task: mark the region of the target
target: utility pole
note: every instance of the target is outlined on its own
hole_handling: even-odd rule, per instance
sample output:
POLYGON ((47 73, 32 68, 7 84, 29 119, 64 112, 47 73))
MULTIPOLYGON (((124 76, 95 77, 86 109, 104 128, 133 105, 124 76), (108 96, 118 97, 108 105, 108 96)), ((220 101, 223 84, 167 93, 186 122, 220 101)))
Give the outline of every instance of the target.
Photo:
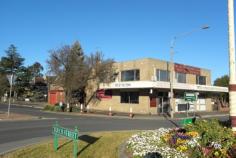
POLYGON ((170 117, 173 118, 174 116, 174 102, 173 104, 174 100, 173 98, 174 96, 173 91, 173 87, 174 81, 173 83, 174 77, 174 64, 173 59, 174 51, 174 47, 176 38, 175 36, 171 42, 170 53, 170 62, 169 66, 170 72, 170 93, 169 98, 170 96, 170 103, 169 101, 170 107, 170 117))
POLYGON ((235 68, 235 42, 234 19, 234 0, 228 0, 228 33, 229 51, 229 89, 229 99, 230 111, 230 115, 232 130, 235 131, 236 131, 236 91, 235 68))
POLYGON ((171 42, 170 51, 170 60, 169 64, 170 76, 170 96, 169 94, 170 100, 169 102, 170 106, 170 112, 169 110, 171 118, 175 117, 174 116, 174 94, 173 90, 174 86, 173 88, 174 82, 174 62, 173 58, 174 54, 174 49, 176 41, 177 38, 178 40, 178 38, 187 36, 197 31, 202 30, 209 29, 209 26, 208 25, 204 25, 199 28, 194 29, 188 32, 183 33, 176 36, 175 35, 171 42))

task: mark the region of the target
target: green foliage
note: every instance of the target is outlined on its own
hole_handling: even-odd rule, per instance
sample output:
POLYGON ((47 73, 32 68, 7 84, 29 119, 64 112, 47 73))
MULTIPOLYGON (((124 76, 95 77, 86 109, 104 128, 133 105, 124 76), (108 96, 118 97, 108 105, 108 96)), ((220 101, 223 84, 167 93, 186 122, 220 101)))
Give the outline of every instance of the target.
POLYGON ((6 74, 6 73, 10 73, 11 74, 16 72, 23 64, 24 58, 23 59, 17 51, 17 49, 13 44, 9 46, 8 50, 4 51, 6 52, 6 56, 1 58, 0 67, 0 71, 6 74))
POLYGON ((83 49, 78 41, 77 41, 71 45, 65 45, 58 49, 49 51, 50 55, 48 62, 47 60, 50 73, 56 76, 55 84, 62 86, 65 91, 66 95, 66 103, 73 103, 76 97, 77 101, 76 102, 84 103, 85 99, 85 90, 87 86, 88 88, 89 83, 93 83, 94 86, 98 86, 98 83, 103 82, 107 82, 111 81, 114 73, 112 68, 113 60, 109 59, 105 61, 101 52, 97 52, 88 56, 84 55, 83 49), (77 93, 75 98, 75 92, 77 93))
POLYGON ((9 89, 9 83, 5 75, 4 75, 0 73, 0 96, 3 96, 5 92, 7 92, 9 89))
POLYGON ((229 83, 229 76, 228 75, 224 75, 224 76, 217 78, 214 82, 214 86, 217 86, 228 87, 229 83))
MULTIPOLYGON (((229 76, 228 75, 224 75, 224 76, 217 78, 214 82, 214 86, 228 87, 229 85, 229 76)), ((229 94, 227 93, 220 93, 219 96, 221 100, 225 100, 225 101, 229 102, 229 94)))
POLYGON ((236 140, 234 135, 231 129, 226 127, 222 127, 218 120, 214 119, 213 119, 208 121, 204 120, 197 120, 194 124, 190 124, 185 127, 186 130, 189 131, 197 131, 200 135, 201 136, 200 143, 202 147, 209 147, 212 142, 216 142, 222 145, 224 151, 230 150, 229 149, 231 146, 236 143, 236 140))
POLYGON ((73 108, 72 106, 72 112, 80 112, 80 107, 78 107, 74 106, 73 108))
POLYGON ((48 111, 54 111, 54 105, 48 105, 47 103, 46 107, 45 105, 43 110, 48 111))
POLYGON ((43 67, 39 62, 35 62, 35 63, 28 67, 28 71, 29 71, 32 77, 39 77, 44 76, 41 74, 41 70, 42 72, 44 68, 43 67))
POLYGON ((42 76, 40 72, 44 69, 43 68, 40 63, 36 62, 32 65, 28 67, 23 66, 23 63, 25 59, 21 57, 19 53, 18 54, 17 49, 14 45, 10 45, 10 47, 5 51, 7 55, 2 57, 0 63, 0 95, 2 96, 5 92, 7 89, 8 84, 6 84, 6 77, 4 77, 8 74, 14 74, 15 82, 14 80, 13 87, 13 91, 17 94, 18 98, 22 100, 27 97, 30 97, 32 101, 33 100, 37 100, 37 98, 43 98, 44 93, 46 92, 36 88, 35 87, 32 83, 32 82, 35 77, 42 76))
POLYGON ((54 107, 53 111, 60 112, 62 111, 61 107, 59 106, 54 106, 54 107))

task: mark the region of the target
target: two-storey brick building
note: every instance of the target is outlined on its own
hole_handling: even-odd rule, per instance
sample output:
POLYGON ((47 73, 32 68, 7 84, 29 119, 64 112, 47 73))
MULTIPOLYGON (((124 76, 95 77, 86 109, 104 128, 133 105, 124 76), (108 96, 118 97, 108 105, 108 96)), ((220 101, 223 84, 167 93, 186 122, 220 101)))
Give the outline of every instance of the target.
POLYGON ((184 99, 184 92, 190 92, 197 95, 197 102, 189 102, 189 111, 213 111, 212 98, 220 93, 227 93, 229 88, 213 86, 211 84, 211 74, 210 70, 195 67, 176 63, 172 64, 166 61, 148 58, 124 62, 118 62, 114 64, 117 73, 114 82, 107 84, 101 83, 99 88, 101 89, 97 92, 98 101, 93 101, 89 104, 91 109, 104 110, 108 110, 110 106, 113 111, 125 112, 129 112, 131 106, 134 113, 152 114, 156 114, 169 111, 170 81, 170 74, 171 66, 174 70, 174 79, 173 83, 174 99, 174 112, 181 112, 186 110, 186 102, 184 99))

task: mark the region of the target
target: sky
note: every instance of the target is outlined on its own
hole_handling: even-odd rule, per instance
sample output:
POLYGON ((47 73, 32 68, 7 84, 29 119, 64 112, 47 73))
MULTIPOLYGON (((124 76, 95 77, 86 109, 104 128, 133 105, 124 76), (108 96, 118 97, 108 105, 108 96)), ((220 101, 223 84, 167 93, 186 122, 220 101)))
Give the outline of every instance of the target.
POLYGON ((40 62, 44 67, 46 73, 47 69, 46 60, 49 59, 49 50, 56 49, 66 44, 70 45, 77 40, 81 43, 83 49, 86 55, 97 51, 102 51, 106 58, 111 58, 117 61, 124 61, 143 58, 155 58, 163 60, 170 60, 170 47, 172 39, 176 36, 174 51, 174 62, 205 68, 211 70, 212 76, 212 81, 221 76, 227 74, 229 70, 228 55, 228 31, 227 8, 227 0, 0 0, 0 57, 5 56, 5 52, 8 48, 10 44, 14 44, 21 56, 25 58, 24 66, 28 66, 36 62, 40 62), (203 25, 207 25, 211 28, 204 30, 200 29, 203 25))

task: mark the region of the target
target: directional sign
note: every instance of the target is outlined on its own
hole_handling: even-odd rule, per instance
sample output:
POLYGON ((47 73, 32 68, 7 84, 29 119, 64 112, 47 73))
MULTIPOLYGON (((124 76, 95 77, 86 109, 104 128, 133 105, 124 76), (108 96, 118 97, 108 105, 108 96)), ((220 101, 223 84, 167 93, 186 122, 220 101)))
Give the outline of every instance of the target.
POLYGON ((189 93, 185 92, 184 95, 185 102, 186 101, 196 101, 196 94, 194 93, 189 93))
POLYGON ((72 130, 59 126, 60 125, 56 122, 53 126, 52 129, 52 133, 54 136, 54 150, 57 151, 58 149, 58 137, 61 136, 68 138, 73 140, 74 144, 73 151, 74 158, 77 158, 78 148, 78 130, 76 126, 75 129, 76 130, 72 130))
POLYGON ((58 126, 54 126, 53 129, 53 134, 57 134, 71 139, 76 140, 78 139, 78 132, 72 131, 68 129, 58 126))

